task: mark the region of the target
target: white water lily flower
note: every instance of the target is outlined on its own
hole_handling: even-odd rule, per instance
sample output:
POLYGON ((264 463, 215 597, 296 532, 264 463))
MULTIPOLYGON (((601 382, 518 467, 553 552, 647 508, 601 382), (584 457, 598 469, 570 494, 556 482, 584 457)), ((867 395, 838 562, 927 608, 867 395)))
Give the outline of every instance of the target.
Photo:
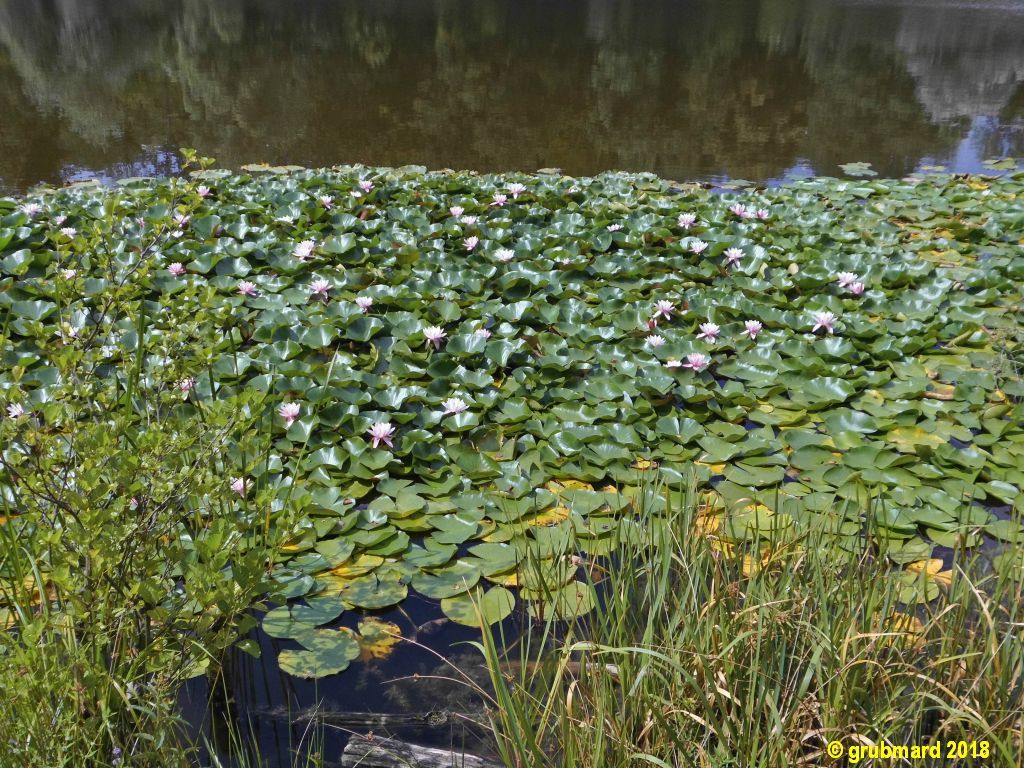
POLYGON ((43 206, 38 203, 26 203, 21 206, 21 211, 29 217, 34 217, 43 212, 43 206))
POLYGON ((449 212, 452 217, 457 218, 461 217, 464 213, 464 209, 460 206, 453 206, 449 208, 449 212))
POLYGON ((840 289, 844 289, 848 287, 859 280, 859 276, 851 272, 840 272, 837 276, 837 282, 840 289))
POLYGON ((479 242, 479 238, 475 236, 472 236, 465 239, 463 244, 466 250, 471 251, 477 246, 479 242))
POLYGON ((619 223, 613 223, 606 227, 607 231, 614 232, 622 230, 623 226, 619 223))
POLYGON ((655 320, 659 317, 663 317, 667 320, 671 320, 671 315, 675 308, 673 302, 666 300, 660 300, 655 303, 655 310, 653 314, 653 319, 655 320))
POLYGON ((692 353, 687 355, 687 362, 684 367, 692 369, 695 373, 706 369, 711 364, 711 359, 707 355, 700 353, 692 353))
POLYGON ((742 259, 744 255, 743 251, 739 248, 735 247, 731 247, 724 252, 725 260, 725 266, 728 267, 738 265, 742 259))
POLYGON ((77 230, 73 227, 66 227, 59 230, 61 234, 70 239, 74 239, 77 235, 77 230))
POLYGON ((429 326, 424 329, 423 333, 426 340, 434 345, 436 349, 440 349, 441 343, 447 334, 441 327, 435 326, 429 326))
POLYGON ((315 240, 308 239, 298 243, 293 250, 293 256, 302 261, 304 261, 312 257, 317 247, 315 240))
POLYGON ((233 478, 230 485, 231 490, 244 497, 248 488, 248 481, 243 478, 239 477, 237 478, 233 478))
POLYGON ((16 419, 20 417, 25 413, 24 409, 22 405, 18 403, 15 403, 7 406, 7 413, 8 417, 12 419, 16 419))
POLYGON ((683 366, 682 362, 674 358, 670 358, 664 363, 665 367, 672 369, 679 368, 683 366))
POLYGON ((514 258, 515 254, 513 250, 503 248, 496 251, 494 255, 496 259, 502 262, 509 262, 514 258))
POLYGON ((850 284, 849 289, 851 293, 855 296, 862 296, 866 289, 865 283, 858 281, 850 284))
POLYGON ((696 215, 692 213, 683 213, 678 216, 677 223, 680 228, 687 229, 694 225, 696 223, 697 219, 696 215))
POLYGON ((465 412, 469 406, 462 398, 453 397, 446 400, 442 403, 442 406, 446 415, 456 415, 465 412))
POLYGON ((315 296, 326 298, 330 289, 330 283, 326 279, 320 278, 312 282, 310 286, 311 293, 315 296))
POLYGON ((820 329, 824 330, 828 333, 834 333, 834 325, 838 319, 834 313, 828 311, 814 313, 813 317, 815 324, 812 329, 812 333, 816 332, 820 329))
POLYGON ((375 300, 370 296, 361 295, 356 297, 355 302, 365 314, 371 308, 375 300))
POLYGON ((645 341, 650 347, 655 348, 662 346, 666 343, 665 338, 657 334, 653 334, 646 337, 645 341))
POLYGON ((500 193, 495 193, 493 197, 492 201, 490 205, 499 207, 504 206, 507 201, 507 195, 500 193))
POLYGON ((479 328, 475 330, 475 333, 482 336, 486 339, 491 338, 492 332, 485 328, 479 328))
POLYGON ((720 326, 711 322, 701 323, 699 327, 700 333, 695 337, 698 339, 704 339, 709 343, 715 343, 721 331, 720 326))
POLYGON ((290 427, 298 418, 301 412, 301 405, 293 402, 284 404, 277 410, 279 414, 285 422, 286 427, 290 427))
POLYGON ((758 335, 763 331, 763 325, 760 321, 754 320, 748 320, 744 322, 745 328, 742 335, 747 335, 751 340, 755 340, 758 335))
POLYGON ((527 189, 525 185, 518 183, 514 183, 507 185, 508 192, 512 195, 513 199, 517 199, 519 195, 524 193, 527 189))
POLYGON ((695 254, 701 254, 708 248, 709 244, 704 241, 700 239, 695 239, 690 243, 689 247, 691 252, 695 254))

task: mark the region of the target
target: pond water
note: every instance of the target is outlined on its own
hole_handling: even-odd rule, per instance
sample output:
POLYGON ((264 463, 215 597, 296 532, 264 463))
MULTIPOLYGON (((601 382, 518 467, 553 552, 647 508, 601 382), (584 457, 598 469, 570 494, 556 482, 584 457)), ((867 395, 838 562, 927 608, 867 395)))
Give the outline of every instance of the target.
POLYGON ((0 193, 23 190, 37 182, 173 173, 178 167, 177 147, 193 146, 229 168, 260 161, 318 166, 354 162, 495 170, 558 167, 577 175, 608 169, 643 170, 678 179, 734 177, 765 181, 793 173, 836 173, 839 162, 866 161, 888 176, 937 162, 958 171, 977 170, 983 158, 1024 153, 1024 3, 1011 0, 574 0, 426 0, 412 4, 388 0, 218 0, 0 0, 0 193))

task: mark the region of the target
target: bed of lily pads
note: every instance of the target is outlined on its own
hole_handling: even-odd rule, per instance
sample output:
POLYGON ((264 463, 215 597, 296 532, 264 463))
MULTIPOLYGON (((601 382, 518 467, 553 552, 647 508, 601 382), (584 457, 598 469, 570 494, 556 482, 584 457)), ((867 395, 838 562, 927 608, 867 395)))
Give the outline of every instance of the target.
POLYGON ((742 544, 785 526, 821 521, 841 547, 870 542, 899 565, 929 560, 935 547, 977 546, 987 539, 1016 540, 1024 469, 1020 365, 1024 274, 1024 172, 971 178, 934 174, 899 180, 813 178, 769 188, 708 189, 634 173, 574 178, 551 174, 480 174, 344 166, 332 170, 250 169, 244 176, 209 170, 191 179, 126 181, 114 188, 78 186, 0 201, 0 394, 7 418, 60 419, 68 405, 51 397, 60 373, 54 358, 74 352, 91 376, 116 378, 130 359, 150 385, 174 393, 183 419, 201 418, 204 402, 248 390, 266 394, 267 456, 225 455, 238 504, 259 506, 269 525, 286 501, 303 509, 273 575, 288 603, 267 613, 263 628, 274 637, 298 638, 309 651, 285 651, 280 664, 297 675, 338 672, 361 653, 354 633, 320 629, 348 610, 389 609, 414 591, 436 600, 455 622, 501 621, 523 597, 533 611, 584 612, 595 597, 564 555, 606 552, 615 536, 630 535, 694 477, 704 492, 707 535, 742 544), (110 297, 139 309, 133 317, 109 315, 110 297))

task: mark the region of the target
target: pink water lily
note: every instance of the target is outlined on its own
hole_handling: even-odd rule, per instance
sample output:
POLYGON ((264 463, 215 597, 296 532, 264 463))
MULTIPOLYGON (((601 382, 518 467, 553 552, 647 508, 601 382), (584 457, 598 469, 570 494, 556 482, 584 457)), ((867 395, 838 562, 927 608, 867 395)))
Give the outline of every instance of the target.
POLYGON ((663 317, 667 320, 670 320, 672 313, 675 309, 674 303, 667 300, 660 300, 655 303, 654 308, 653 319, 656 321, 658 317, 663 317))
POLYGON ((495 193, 492 199, 491 206, 495 206, 499 207, 504 206, 508 199, 506 195, 501 193, 495 193))
POLYGON ((855 296, 862 296, 866 289, 865 283, 858 281, 850 284, 849 289, 851 293, 855 296))
POLYGON ((477 216, 466 215, 461 217, 460 221, 463 225, 470 226, 474 225, 478 220, 477 216))
POLYGON ((711 360, 708 356, 702 353, 691 353, 686 356, 687 362, 684 367, 689 368, 695 372, 699 372, 709 367, 711 360))
POLYGON ((507 185, 508 192, 512 195, 513 199, 517 199, 519 195, 524 193, 527 189, 525 185, 518 183, 514 183, 507 185))
POLYGON ((325 279, 321 278, 313 281, 310 285, 310 290, 313 295, 326 299, 330 288, 330 282, 325 279))
POLYGON ((393 449, 392 439, 395 433, 395 427, 388 422, 377 422, 368 431, 372 441, 373 448, 377 448, 382 442, 393 449))
POLYGON ((682 367, 683 363, 677 359, 673 358, 669 358, 664 364, 666 368, 674 369, 682 367))
POLYGON ((167 271, 172 275, 177 277, 182 275, 186 273, 186 270, 184 266, 181 262, 174 262, 168 266, 167 271))
POLYGON ((239 478, 233 478, 230 485, 231 490, 243 497, 246 495, 249 483, 245 478, 237 477, 239 478))
POLYGON ((372 306, 375 300, 370 296, 364 296, 356 296, 355 302, 361 309, 365 314, 372 306))
POLYGON ((175 224, 179 227, 185 227, 190 221, 191 217, 185 214, 180 212, 176 212, 173 217, 175 224))
POLYGON ((507 262, 512 260, 515 255, 513 250, 509 249, 498 249, 495 253, 495 258, 502 262, 507 262))
POLYGON ((698 239, 695 239, 690 243, 689 250, 695 254, 701 254, 708 248, 709 244, 702 240, 698 239))
POLYGON ((463 244, 466 250, 471 251, 477 246, 479 242, 479 238, 475 236, 472 236, 465 239, 463 244))
POLYGON ((209 186, 203 185, 199 185, 196 189, 197 194, 202 198, 210 197, 212 191, 209 186))
POLYGON ((696 223, 697 219, 696 215, 692 213, 683 213, 678 216, 677 223, 680 228, 688 229, 696 223))
POLYGON ((374 184, 371 180, 366 179, 358 181, 358 185, 359 187, 364 193, 368 193, 374 189, 374 184))
POLYGON ((834 333, 834 325, 838 319, 836 315, 828 311, 814 313, 813 317, 815 324, 812 329, 812 333, 816 332, 820 329, 824 330, 829 333, 834 333))
MULTIPOLYGON (((64 214, 58 214, 53 220, 53 224, 58 227, 59 227, 67 220, 67 216, 64 214)), ((139 220, 140 226, 144 224, 144 220, 140 218, 139 220)))
POLYGON ((770 216, 770 211, 764 208, 760 208, 756 210, 755 216, 760 220, 767 220, 770 216))
POLYGON ((301 412, 301 405, 293 402, 284 404, 277 410, 279 414, 285 422, 285 427, 290 427, 298 418, 301 412))
POLYGON ((744 322, 745 329, 741 335, 747 335, 751 340, 755 340, 758 335, 763 331, 763 324, 757 320, 748 320, 744 322))
POLYGON ((66 269, 62 271, 62 275, 65 279, 70 280, 75 278, 77 274, 77 270, 73 269, 66 269))
POLYGON ((66 227, 60 229, 60 233, 66 237, 70 239, 74 239, 77 235, 77 230, 73 227, 66 227))
POLYGON ((21 211, 29 217, 34 217, 43 212, 43 206, 38 203, 26 203, 21 206, 21 211))
POLYGON ((483 328, 478 328, 473 332, 482 336, 486 339, 490 339, 492 337, 492 333, 489 329, 483 328))
POLYGON ((423 334, 428 343, 432 343, 436 349, 440 349, 441 344, 444 338, 445 339, 447 334, 441 327, 435 326, 430 326, 423 329, 423 334))
POLYGON ((855 273, 849 272, 840 272, 837 276, 837 282, 840 289, 844 289, 859 281, 859 277, 855 273))
POLYGON ((739 248, 735 247, 731 247, 724 252, 725 260, 725 266, 728 267, 738 265, 742 259, 744 255, 743 251, 739 248))
POLYGON ((739 203, 735 203, 728 209, 735 215, 744 219, 751 218, 754 214, 745 208, 745 206, 739 203))
POLYGON ((327 210, 331 210, 334 205, 334 201, 333 197, 324 195, 326 196, 321 196, 317 199, 323 207, 327 210))
POLYGON ((9 418, 16 419, 22 416, 25 412, 23 406, 18 403, 13 403, 15 404, 8 405, 6 410, 9 418))
POLYGON ((464 212, 464 208, 460 206, 453 206, 449 208, 449 212, 451 216, 457 218, 462 216, 464 212))
POLYGON ((656 334, 653 334, 646 337, 645 341, 650 347, 655 348, 662 346, 666 343, 664 337, 656 334))
POLYGON ((304 261, 312 257, 317 247, 315 240, 308 239, 297 244, 293 250, 293 256, 301 261, 304 261))
POLYGON ((444 414, 449 415, 456 415, 465 412, 469 406, 465 401, 457 397, 453 397, 445 400, 442 404, 444 410, 444 414))
POLYGON ((191 377, 187 377, 178 382, 178 387, 183 399, 187 399, 189 394, 195 386, 195 379, 191 377))
POLYGON ((701 332, 695 337, 698 339, 704 339, 709 343, 715 343, 721 331, 720 326, 711 322, 701 323, 699 327, 701 332))
POLYGON ((237 286, 238 292, 243 295, 252 297, 257 295, 258 291, 256 285, 249 281, 240 281, 237 286))

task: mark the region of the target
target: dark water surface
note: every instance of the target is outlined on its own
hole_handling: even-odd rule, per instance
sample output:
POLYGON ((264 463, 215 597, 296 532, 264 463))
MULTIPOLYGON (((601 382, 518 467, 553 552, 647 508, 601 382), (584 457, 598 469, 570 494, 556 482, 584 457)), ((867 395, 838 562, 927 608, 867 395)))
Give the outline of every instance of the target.
POLYGON ((608 169, 649 170, 674 179, 731 177, 764 180, 792 173, 836 173, 839 162, 868 161, 885 175, 901 175, 923 164, 943 163, 954 170, 976 170, 984 157, 1024 154, 1024 1, 984 0, 415 0, 0 0, 0 191, 21 191, 37 182, 175 172, 179 146, 193 146, 229 168, 260 161, 318 166, 354 162, 497 170, 557 167, 581 175, 608 169))

